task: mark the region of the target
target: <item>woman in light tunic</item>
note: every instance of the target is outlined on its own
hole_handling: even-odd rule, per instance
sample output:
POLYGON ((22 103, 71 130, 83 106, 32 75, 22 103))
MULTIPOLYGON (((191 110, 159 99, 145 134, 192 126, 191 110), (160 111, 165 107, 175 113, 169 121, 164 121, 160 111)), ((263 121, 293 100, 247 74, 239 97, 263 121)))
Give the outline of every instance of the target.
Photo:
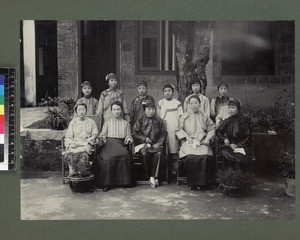
POLYGON ((75 172, 74 164, 80 163, 86 165, 87 170, 90 167, 89 162, 89 155, 91 154, 95 140, 98 134, 97 126, 95 122, 91 119, 86 117, 87 107, 85 103, 76 103, 75 109, 76 117, 70 122, 65 138, 65 142, 67 157, 69 164, 69 176, 79 174, 75 172))
POLYGON ((179 139, 181 139, 182 143, 178 157, 183 159, 183 163, 187 178, 189 189, 204 188, 210 188, 214 181, 215 165, 215 161, 213 157, 213 151, 209 145, 215 134, 215 126, 214 124, 207 114, 203 113, 199 108, 200 102, 200 98, 196 95, 192 95, 189 99, 190 110, 183 114, 180 119, 180 125, 179 129, 176 133, 179 139))

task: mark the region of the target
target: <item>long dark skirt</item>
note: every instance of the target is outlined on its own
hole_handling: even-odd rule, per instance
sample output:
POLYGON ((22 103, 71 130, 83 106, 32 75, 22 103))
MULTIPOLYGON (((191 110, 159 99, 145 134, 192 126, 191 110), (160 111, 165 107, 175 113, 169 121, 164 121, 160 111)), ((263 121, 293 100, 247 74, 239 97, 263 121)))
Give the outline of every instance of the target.
POLYGON ((244 171, 248 170, 251 160, 251 156, 246 151, 246 155, 244 155, 240 153, 234 153, 231 147, 225 145, 221 151, 221 157, 223 158, 224 164, 224 165, 226 169, 230 167, 235 169, 239 169, 238 168, 243 171, 244 171))
POLYGON ((189 186, 210 186, 214 183, 215 177, 215 161, 213 157, 208 155, 187 155, 187 156, 183 158, 183 163, 187 178, 187 182, 189 186))
POLYGON ((106 142, 100 151, 97 157, 98 163, 98 169, 96 175, 96 184, 100 186, 129 186, 133 184, 132 177, 131 155, 130 154, 127 147, 124 143, 124 139, 112 138, 107 138, 106 142))

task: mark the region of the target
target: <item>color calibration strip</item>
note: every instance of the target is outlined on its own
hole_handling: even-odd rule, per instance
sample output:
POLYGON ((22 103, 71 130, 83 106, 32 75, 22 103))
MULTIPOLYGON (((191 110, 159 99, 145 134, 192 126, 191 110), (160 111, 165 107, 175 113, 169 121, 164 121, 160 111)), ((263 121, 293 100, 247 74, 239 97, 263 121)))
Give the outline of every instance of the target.
POLYGON ((13 68, 0 68, 0 170, 15 170, 16 165, 15 164, 15 142, 16 138, 15 113, 15 76, 16 70, 13 68))

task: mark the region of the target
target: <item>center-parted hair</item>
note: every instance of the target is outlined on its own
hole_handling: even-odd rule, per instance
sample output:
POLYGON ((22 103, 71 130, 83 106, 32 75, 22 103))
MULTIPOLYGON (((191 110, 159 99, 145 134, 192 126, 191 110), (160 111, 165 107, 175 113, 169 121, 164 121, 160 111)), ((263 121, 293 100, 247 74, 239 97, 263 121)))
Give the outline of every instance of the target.
POLYGON ((151 107, 155 108, 155 102, 154 102, 151 100, 146 100, 146 101, 142 103, 143 109, 145 112, 146 107, 151 107))
POLYGON ((123 113, 123 107, 122 103, 118 100, 114 100, 111 104, 110 106, 112 111, 113 104, 114 105, 120 106, 120 107, 123 113))
POLYGON ((106 75, 105 79, 107 82, 111 79, 116 79, 117 81, 117 78, 115 74, 113 73, 108 73, 110 74, 106 75))
POLYGON ((236 106, 239 112, 240 112, 241 106, 241 102, 240 101, 236 99, 233 99, 228 102, 228 106, 236 106))
POLYGON ((141 86, 145 86, 147 89, 147 82, 146 82, 143 80, 142 80, 137 83, 137 87, 141 86))
POLYGON ((226 87, 228 90, 228 84, 224 81, 220 81, 217 87, 218 92, 220 90, 218 89, 222 86, 226 87))
POLYGON ((164 92, 165 88, 170 88, 174 94, 174 90, 175 88, 173 84, 168 84, 170 83, 166 84, 163 86, 163 90, 164 92))
POLYGON ((201 101, 198 95, 194 94, 195 95, 191 95, 188 100, 189 104, 190 102, 190 100, 194 98, 198 100, 198 101, 200 105, 201 101))
POLYGON ((74 109, 77 114, 77 110, 78 106, 82 105, 82 106, 86 107, 85 108, 87 112, 87 105, 85 103, 81 102, 80 102, 76 104, 74 108, 74 109))

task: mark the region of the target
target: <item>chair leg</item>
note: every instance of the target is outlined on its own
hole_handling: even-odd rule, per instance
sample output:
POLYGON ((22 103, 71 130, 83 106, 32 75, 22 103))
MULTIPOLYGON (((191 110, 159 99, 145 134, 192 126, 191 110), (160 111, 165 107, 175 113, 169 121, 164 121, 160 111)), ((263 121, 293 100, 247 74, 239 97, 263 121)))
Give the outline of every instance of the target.
POLYGON ((65 174, 64 161, 63 159, 61 165, 62 163, 62 181, 64 185, 65 183, 65 179, 64 181, 65 174))

